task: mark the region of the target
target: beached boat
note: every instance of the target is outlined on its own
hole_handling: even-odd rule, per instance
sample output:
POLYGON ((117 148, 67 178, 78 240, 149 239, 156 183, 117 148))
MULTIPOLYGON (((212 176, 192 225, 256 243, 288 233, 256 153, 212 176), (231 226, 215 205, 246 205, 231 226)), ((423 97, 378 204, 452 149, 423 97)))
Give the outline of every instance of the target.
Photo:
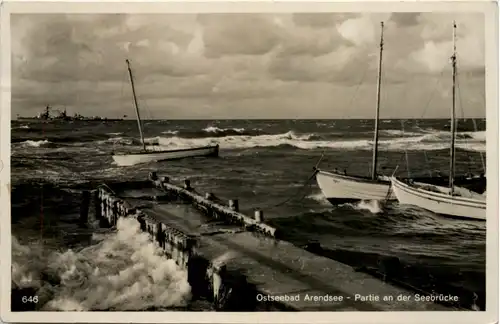
POLYGON ((486 220, 486 178, 483 176, 470 176, 466 179, 468 184, 475 183, 472 189, 462 186, 455 177, 455 154, 456 126, 455 109, 457 57, 456 52, 456 25, 454 22, 453 27, 453 54, 451 58, 453 87, 452 90, 452 102, 450 130, 451 135, 450 156, 450 171, 449 175, 448 186, 441 186, 411 179, 402 180, 391 176, 392 190, 400 204, 412 205, 443 215, 462 218, 468 218, 482 220, 486 220))
POLYGON ((380 102, 382 62, 383 44, 384 46, 383 37, 384 25, 382 21, 381 26, 381 33, 379 49, 378 75, 377 86, 377 97, 373 149, 373 154, 371 172, 371 176, 347 175, 346 172, 330 171, 321 170, 317 167, 316 180, 318 185, 326 199, 333 204, 344 203, 344 202, 364 200, 391 200, 396 198, 390 193, 390 186, 391 182, 389 177, 377 174, 377 161, 378 147, 380 102))
POLYGON ((219 145, 215 145, 207 146, 168 150, 148 149, 145 142, 142 127, 142 123, 139 110, 132 71, 129 60, 127 58, 126 62, 128 70, 132 91, 137 120, 138 129, 140 134, 142 150, 125 152, 115 152, 111 155, 116 164, 124 166, 142 163, 156 162, 170 160, 192 157, 217 157, 219 154, 219 145))

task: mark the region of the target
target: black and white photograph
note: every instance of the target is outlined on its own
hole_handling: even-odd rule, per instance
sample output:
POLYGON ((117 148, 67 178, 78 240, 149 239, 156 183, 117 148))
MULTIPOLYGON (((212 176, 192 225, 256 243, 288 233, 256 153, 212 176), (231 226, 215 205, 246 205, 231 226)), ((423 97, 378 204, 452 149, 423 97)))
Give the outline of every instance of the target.
MULTIPOLYGON (((322 312, 323 321, 336 322, 338 314, 378 312, 364 319, 384 319, 391 312, 449 312, 459 322, 481 314, 483 319, 496 320, 498 261, 490 265, 495 277, 487 280, 487 233, 497 243, 498 209, 498 60, 497 48, 496 3, 479 3, 466 8, 450 3, 449 10, 405 10, 404 2, 384 12, 384 2, 372 11, 360 4, 349 10, 298 10, 268 3, 265 10, 246 10, 233 4, 230 10, 192 10, 182 10, 116 11, 68 10, 19 11, 7 13, 9 32, 8 60, 2 62, 2 113, 2 135, 2 170, 2 241, 10 244, 3 287, 2 316, 4 320, 58 322, 67 314, 79 321, 79 314, 103 312, 102 319, 111 323, 116 313, 123 320, 175 311, 179 323, 184 312, 205 323, 231 312, 233 322, 276 320, 316 322, 300 314, 322 312), (9 64, 9 87, 4 89, 5 65, 9 64)), ((405 315, 405 321, 417 322, 417 315, 405 315)))

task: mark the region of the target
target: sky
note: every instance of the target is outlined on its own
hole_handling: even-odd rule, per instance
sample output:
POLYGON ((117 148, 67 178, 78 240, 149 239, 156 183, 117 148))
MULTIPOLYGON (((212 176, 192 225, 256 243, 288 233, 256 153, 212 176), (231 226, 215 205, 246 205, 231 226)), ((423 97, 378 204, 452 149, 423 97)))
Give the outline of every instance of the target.
POLYGON ((453 19, 457 24, 458 77, 457 116, 485 117, 485 101, 484 16, 480 13, 326 13, 266 14, 12 14, 11 19, 12 83, 12 118, 35 115, 49 105, 56 109, 66 109, 69 114, 80 113, 86 116, 118 117, 135 115, 125 59, 131 61, 142 118, 174 119, 375 118, 376 88, 381 22, 385 23, 380 114, 380 118, 446 118, 450 117, 452 88, 451 65, 453 19))

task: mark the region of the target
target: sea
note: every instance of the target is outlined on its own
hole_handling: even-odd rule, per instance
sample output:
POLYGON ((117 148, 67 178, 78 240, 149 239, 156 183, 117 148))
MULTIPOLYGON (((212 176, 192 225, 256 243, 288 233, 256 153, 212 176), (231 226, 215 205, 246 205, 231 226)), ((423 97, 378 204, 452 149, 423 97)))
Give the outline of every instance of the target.
MULTIPOLYGON (((111 153, 139 146, 136 120, 52 122, 15 120, 11 122, 12 280, 13 294, 30 292, 38 298, 32 309, 49 311, 92 310, 106 311, 185 310, 211 311, 210 303, 192 299, 186 273, 161 255, 159 248, 141 233, 135 221, 122 220, 114 230, 79 226, 78 221, 81 192, 107 181, 144 180, 152 170, 179 182, 188 177, 198 192, 212 192, 222 199, 238 199, 241 212, 251 214, 254 208, 262 209, 268 222, 286 234, 286 239, 298 245, 317 242, 330 252, 328 256, 355 267, 378 267, 383 257, 397 257, 409 274, 406 279, 411 285, 428 292, 465 291, 467 303, 485 309, 485 222, 449 219, 418 208, 370 201, 333 206, 327 202, 311 176, 316 165, 325 170, 339 169, 354 175, 369 175, 371 168, 374 120, 144 120, 145 142, 155 148, 171 149, 212 144, 220 144, 220 158, 197 158, 127 166, 114 165, 111 153)), ((444 120, 380 120, 378 173, 412 176, 449 173, 450 121, 444 120)), ((483 173, 486 154, 485 119, 465 119, 459 121, 456 145, 457 173, 483 173)), ((13 305, 13 310, 25 310, 26 305, 13 305)))

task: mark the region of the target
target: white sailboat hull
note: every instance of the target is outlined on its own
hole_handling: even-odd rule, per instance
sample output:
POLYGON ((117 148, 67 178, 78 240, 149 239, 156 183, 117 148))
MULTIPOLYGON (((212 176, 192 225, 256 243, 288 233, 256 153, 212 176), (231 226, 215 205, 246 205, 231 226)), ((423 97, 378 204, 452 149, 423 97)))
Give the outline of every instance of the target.
POLYGON ((218 156, 219 146, 210 146, 175 150, 155 151, 135 153, 122 153, 124 154, 117 153, 112 156, 115 163, 120 166, 128 166, 145 163, 156 162, 168 160, 172 160, 193 157, 211 156, 215 157, 218 156))
POLYGON ((326 199, 332 204, 336 204, 350 201, 369 200, 394 200, 395 196, 390 191, 390 179, 387 177, 379 177, 379 179, 375 181, 367 178, 343 175, 319 170, 316 175, 316 178, 318 185, 326 199), (389 198, 387 196, 389 192, 389 198))
POLYGON ((393 177, 391 178, 392 190, 400 204, 416 206, 438 214, 455 217, 482 220, 486 220, 486 199, 479 198, 479 194, 477 198, 470 198, 458 196, 451 196, 445 193, 435 192, 416 187, 405 183, 393 177))

